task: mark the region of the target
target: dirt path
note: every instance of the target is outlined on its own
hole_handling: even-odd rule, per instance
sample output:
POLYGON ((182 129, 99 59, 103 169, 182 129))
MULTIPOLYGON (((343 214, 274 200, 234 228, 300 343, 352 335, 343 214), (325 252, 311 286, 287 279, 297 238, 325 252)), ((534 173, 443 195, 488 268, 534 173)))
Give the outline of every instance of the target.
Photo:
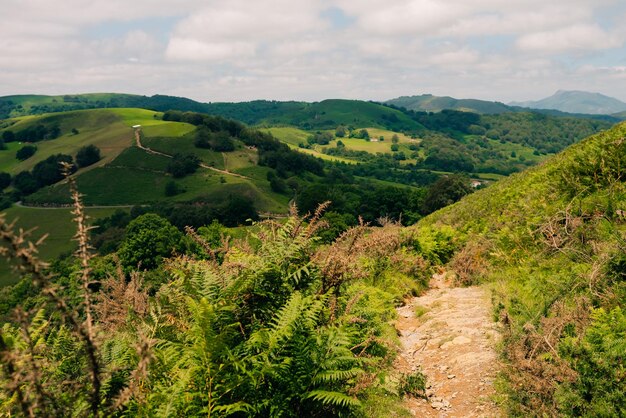
MULTIPOLYGON (((135 129, 135 138, 136 146, 150 154, 163 156, 168 158, 172 158, 172 155, 160 152, 144 146, 141 142, 141 135, 139 129, 135 129)), ((217 172, 223 174, 241 178, 250 180, 250 178, 246 176, 228 171, 215 168, 205 164, 206 163, 201 163, 198 165, 202 168, 217 172)))
POLYGON ((396 326, 401 336, 402 352, 395 366, 404 373, 414 371, 420 366, 427 379, 427 399, 406 398, 405 406, 416 417, 497 417, 503 415, 490 398, 495 392, 493 384, 498 368, 498 360, 495 348, 499 335, 497 326, 492 320, 488 296, 482 287, 453 288, 449 286, 442 275, 435 275, 431 282, 431 288, 422 296, 411 299, 407 305, 398 309, 398 320, 396 326), (416 309, 423 313, 418 317, 416 309))

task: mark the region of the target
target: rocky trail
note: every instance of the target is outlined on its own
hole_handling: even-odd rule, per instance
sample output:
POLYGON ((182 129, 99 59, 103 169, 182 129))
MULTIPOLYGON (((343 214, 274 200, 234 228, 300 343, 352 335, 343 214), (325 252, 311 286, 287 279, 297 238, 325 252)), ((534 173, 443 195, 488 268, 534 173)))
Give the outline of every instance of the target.
POLYGON ((427 399, 409 397, 405 398, 405 407, 416 417, 495 417, 503 416, 492 399, 495 392, 493 385, 499 368, 496 347, 499 336, 497 324, 493 322, 488 295, 483 287, 451 287, 443 274, 433 276, 430 289, 422 296, 413 298, 404 306, 398 309, 398 318, 396 327, 400 334, 402 352, 396 363, 396 368, 405 374, 420 369, 427 377, 427 399))

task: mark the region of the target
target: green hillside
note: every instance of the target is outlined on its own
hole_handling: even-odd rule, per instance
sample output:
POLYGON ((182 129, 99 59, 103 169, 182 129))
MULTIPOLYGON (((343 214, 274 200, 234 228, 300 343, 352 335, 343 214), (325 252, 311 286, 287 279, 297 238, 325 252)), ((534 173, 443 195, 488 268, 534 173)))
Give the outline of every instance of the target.
POLYGON ((390 128, 397 130, 409 130, 420 129, 419 125, 405 117, 401 113, 370 102, 351 100, 327 100, 317 103, 266 101, 262 100, 238 103, 202 103, 179 97, 156 95, 151 97, 125 94, 99 93, 90 94, 54 96, 30 95, 0 97, 0 119, 6 118, 83 109, 110 108, 143 108, 158 111, 175 110, 199 112, 217 115, 236 120, 253 125, 262 123, 277 124, 287 124, 307 128, 332 128, 339 124, 353 125, 357 127, 373 126, 390 128))
POLYGON ((424 94, 413 96, 404 96, 386 101, 385 103, 412 110, 416 110, 434 112, 438 112, 445 109, 451 109, 463 111, 475 112, 481 114, 499 114, 513 111, 510 107, 500 102, 487 101, 474 99, 457 99, 447 96, 434 96, 430 94, 424 94))
POLYGON ((361 128, 366 127, 372 127, 385 128, 399 131, 410 130, 419 130, 423 128, 420 124, 409 118, 401 112, 374 103, 354 100, 345 100, 336 99, 307 104, 301 109, 274 117, 266 117, 261 122, 266 124, 275 125, 287 124, 305 129, 332 129, 339 125, 353 126, 361 128))
POLYGON ((422 233, 430 234, 434 231, 449 238, 455 253, 451 258, 446 256, 460 283, 486 282, 492 284, 494 315, 502 320, 505 332, 504 356, 508 365, 503 388, 511 415, 623 416, 626 390, 622 376, 626 320, 622 312, 626 295, 624 260, 626 225, 624 218, 626 207, 626 186, 623 182, 626 164, 626 124, 621 124, 608 131, 595 135, 573 146, 540 166, 510 177, 424 219, 418 226, 422 233))
POLYGON ((557 90, 552 96, 535 101, 519 102, 510 103, 512 105, 540 109, 554 109, 566 112, 576 113, 597 114, 611 114, 626 111, 626 104, 618 99, 601 94, 583 91, 573 91, 557 90))
MULTIPOLYGON (((141 125, 143 145, 168 155, 179 153, 197 155, 202 163, 214 168, 236 172, 258 165, 257 153, 238 142, 234 151, 223 153, 195 147, 194 140, 195 126, 188 123, 162 120, 162 113, 141 109, 116 108, 112 109, 85 110, 26 117, 9 120, 4 129, 17 133, 35 126, 59 126, 60 137, 36 142, 37 150, 35 155, 21 162, 15 158, 15 145, 11 142, 7 150, 0 150, 0 166, 12 174, 31 169, 41 161, 54 154, 75 155, 78 149, 89 144, 97 146, 101 151, 103 158, 94 165, 78 171, 77 182, 88 205, 130 205, 169 201, 181 202, 208 196, 223 196, 233 193, 247 196, 257 203, 259 210, 271 212, 284 212, 289 198, 273 193, 266 178, 244 178, 200 168, 195 174, 175 180, 181 192, 169 197, 164 194, 165 185, 173 179, 167 171, 171 158, 161 155, 151 154, 136 147, 132 126, 141 125)), ((25 203, 39 205, 70 203, 67 185, 59 184, 44 188, 23 199, 25 203)))
MULTIPOLYGON (((28 239, 35 242, 47 234, 47 237, 39 248, 39 256, 45 260, 51 260, 65 254, 71 253, 77 247, 76 242, 72 240, 75 233, 75 225, 72 219, 71 208, 41 208, 13 207, 3 211, 6 220, 10 222, 15 221, 16 228, 21 228, 26 231, 32 231, 28 239)), ((0 288, 7 285, 16 283, 19 279, 19 275, 11 269, 5 259, 0 258, 0 288)), ((109 216, 116 210, 121 208, 89 208, 86 212, 92 221, 109 216)))

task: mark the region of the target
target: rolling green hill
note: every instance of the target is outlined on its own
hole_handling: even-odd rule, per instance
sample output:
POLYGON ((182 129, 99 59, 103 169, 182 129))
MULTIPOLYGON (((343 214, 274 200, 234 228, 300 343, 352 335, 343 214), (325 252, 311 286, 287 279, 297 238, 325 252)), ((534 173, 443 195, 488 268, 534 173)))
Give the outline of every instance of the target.
POLYGON ((434 96, 430 94, 412 96, 404 96, 385 101, 385 103, 411 110, 416 110, 432 112, 437 112, 446 109, 474 112, 481 114, 497 114, 511 112, 511 108, 503 103, 473 99, 457 99, 447 96, 434 96))
MULTIPOLYGON (((218 196, 233 193, 247 196, 257 203, 259 210, 271 212, 285 212, 288 198, 271 192, 267 178, 245 178, 201 168, 195 174, 175 181, 180 187, 181 193, 169 197, 164 195, 165 185, 173 179, 166 169, 171 159, 162 155, 151 154, 135 146, 132 126, 141 125, 144 145, 164 154, 191 153, 198 156, 201 162, 209 166, 235 173, 256 166, 258 162, 256 152, 238 143, 235 151, 224 153, 194 147, 194 134, 196 127, 188 123, 162 120, 162 113, 141 109, 116 108, 112 109, 84 110, 18 118, 10 121, 4 129, 18 133, 33 126, 44 125, 57 125, 60 129, 60 137, 36 142, 38 149, 34 156, 20 162, 15 157, 15 148, 11 142, 9 149, 0 151, 0 165, 12 174, 31 169, 39 162, 54 154, 62 153, 72 155, 82 146, 92 144, 101 149, 103 158, 97 163, 77 172, 77 181, 88 205, 130 205, 152 203, 160 201, 186 201, 211 195, 218 196)), ((67 185, 59 184, 44 188, 24 199, 25 203, 40 205, 51 204, 56 205, 70 203, 67 185)))
POLYGON ((618 416, 624 412, 626 387, 621 375, 625 345, 626 320, 622 312, 626 298, 625 274, 626 186, 623 181, 626 167, 626 123, 589 138, 548 160, 542 165, 503 180, 425 218, 418 225, 423 234, 437 233, 447 237, 455 252, 448 264, 456 273, 459 283, 488 282, 492 286, 495 315, 501 319, 505 330, 504 356, 508 365, 504 386, 510 415, 581 416, 618 416))
POLYGON ((618 99, 601 94, 582 91, 571 91, 559 90, 551 96, 537 101, 517 102, 510 103, 511 105, 538 109, 556 109, 564 112, 594 114, 611 114, 626 111, 626 104, 618 99))
POLYGON ((398 112, 375 103, 353 100, 327 100, 315 103, 266 101, 262 100, 238 103, 202 103, 179 97, 156 95, 151 97, 125 94, 99 93, 90 94, 55 96, 29 95, 0 97, 0 119, 5 118, 84 109, 109 108, 143 108, 157 111, 176 110, 208 113, 238 120, 251 125, 262 124, 286 124, 306 128, 330 128, 342 124, 358 127, 372 126, 397 130, 418 130, 421 126, 398 112))
POLYGON ((374 103, 354 100, 341 100, 337 99, 307 104, 301 109, 274 117, 266 117, 259 122, 272 125, 279 125, 283 124, 295 126, 306 129, 331 129, 340 125, 353 126, 358 128, 371 127, 385 128, 397 131, 413 131, 423 129, 421 125, 400 112, 374 103))

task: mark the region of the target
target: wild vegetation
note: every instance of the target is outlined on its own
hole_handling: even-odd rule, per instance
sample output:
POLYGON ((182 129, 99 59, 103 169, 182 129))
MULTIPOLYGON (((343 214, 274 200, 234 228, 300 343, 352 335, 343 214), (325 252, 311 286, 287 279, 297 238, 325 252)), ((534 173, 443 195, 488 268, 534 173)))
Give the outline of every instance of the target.
POLYGON ((6 149, 0 150, 0 206, 7 208, 16 200, 55 209, 10 208, 8 214, 26 217, 17 224, 0 217, 1 254, 17 267, 21 281, 2 279, 0 297, 2 376, 0 380, 0 415, 57 416, 196 416, 377 416, 402 413, 398 405, 401 396, 424 396, 423 375, 399 375, 390 368, 398 345, 393 327, 394 307, 426 286, 431 267, 444 265, 456 273, 457 284, 487 283, 493 292, 494 316, 504 325, 506 370, 501 380, 501 399, 511 415, 624 416, 623 358, 626 323, 623 312, 624 288, 626 125, 622 124, 577 143, 583 136, 607 129, 610 123, 599 119, 566 117, 524 112, 484 115, 449 110, 433 114, 362 102, 338 100, 313 103, 257 101, 244 104, 206 104, 217 112, 266 126, 254 128, 224 116, 203 114, 204 104, 165 97, 98 96, 57 98, 16 97, 6 109, 15 116, 64 108, 106 107, 134 100, 181 107, 164 113, 139 109, 84 110, 12 119, 0 123, 6 149), (28 243, 30 226, 43 223, 33 242, 49 231, 57 236, 52 248, 28 243), (478 179, 496 179, 532 167, 473 194, 478 179), (73 245, 68 242, 70 210, 79 230, 73 245), (121 205, 115 209, 85 209, 84 205, 121 205), (98 219, 87 222, 86 210, 98 219))
POLYGON ((417 292, 425 285, 426 261, 413 251, 416 239, 393 222, 378 229, 359 224, 329 245, 318 245, 323 206, 307 221, 294 212, 282 225, 271 221, 258 224, 254 234, 243 240, 233 240, 218 229, 188 229, 184 237, 162 218, 149 213, 132 221, 117 257, 94 257, 89 249, 88 228, 79 194, 71 182, 79 247, 73 260, 49 268, 37 258, 33 246, 2 217, 3 255, 14 261, 26 276, 21 284, 2 296, 3 313, 9 321, 0 332, 0 354, 3 366, 0 381, 0 409, 3 414, 34 416, 158 416, 189 415, 314 416, 373 415, 396 408, 395 402, 404 392, 416 390, 416 383, 394 375, 389 368, 396 351, 395 334, 389 323, 394 314, 393 306, 405 295, 417 292), (188 250, 180 250, 184 241, 188 250))
POLYGON ((626 125, 621 124, 611 130, 591 137, 538 167, 500 182, 424 219, 418 228, 433 229, 449 235, 459 245, 449 264, 458 272, 458 279, 464 283, 489 282, 493 289, 494 315, 500 319, 505 329, 504 357, 508 365, 503 381, 509 413, 515 416, 541 415, 552 416, 623 416, 626 412, 623 366, 624 340, 623 303, 626 297, 623 277, 624 225, 624 161, 626 141, 626 125))

